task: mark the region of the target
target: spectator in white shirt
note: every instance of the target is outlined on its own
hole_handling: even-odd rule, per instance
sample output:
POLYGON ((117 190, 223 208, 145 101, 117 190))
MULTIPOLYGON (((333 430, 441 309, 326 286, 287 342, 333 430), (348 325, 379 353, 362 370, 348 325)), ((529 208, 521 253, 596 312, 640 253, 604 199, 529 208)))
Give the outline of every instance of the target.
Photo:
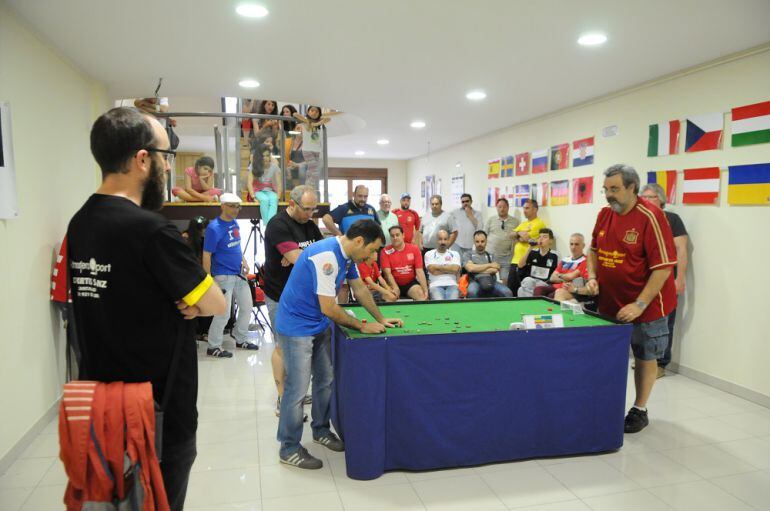
POLYGON ((461 267, 461 259, 459 254, 452 250, 448 250, 448 246, 450 235, 446 230, 440 229, 437 235, 437 242, 438 248, 430 250, 425 254, 424 263, 429 276, 429 294, 431 300, 454 300, 459 298, 458 278, 461 267))

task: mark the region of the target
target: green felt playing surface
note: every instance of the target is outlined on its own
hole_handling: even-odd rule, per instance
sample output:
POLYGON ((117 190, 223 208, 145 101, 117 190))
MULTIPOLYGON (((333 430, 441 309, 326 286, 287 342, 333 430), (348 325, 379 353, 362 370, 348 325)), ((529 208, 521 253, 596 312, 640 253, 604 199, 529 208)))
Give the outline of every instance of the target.
MULTIPOLYGON (((559 304, 542 299, 521 300, 507 299, 494 300, 442 302, 438 303, 426 302, 421 303, 403 302, 392 304, 380 304, 380 309, 385 317, 403 319, 404 328, 390 328, 383 334, 374 334, 383 336, 436 334, 481 332, 508 330, 511 322, 523 322, 523 315, 546 314, 562 314, 565 328, 573 327, 602 326, 615 324, 604 319, 586 314, 575 315, 570 311, 561 311, 559 304)), ((354 313, 357 318, 373 321, 372 317, 362 306, 345 307, 354 313)), ((358 331, 345 328, 347 335, 352 338, 372 337, 372 334, 362 334, 358 331)))

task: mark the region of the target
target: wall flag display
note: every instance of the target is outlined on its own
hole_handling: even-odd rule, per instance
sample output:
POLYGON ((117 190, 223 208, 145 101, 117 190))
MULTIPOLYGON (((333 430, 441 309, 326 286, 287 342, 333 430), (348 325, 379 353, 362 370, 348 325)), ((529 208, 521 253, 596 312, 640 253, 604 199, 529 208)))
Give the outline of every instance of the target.
POLYGON ((554 145, 550 149, 550 160, 551 158, 550 170, 562 170, 569 167, 569 143, 554 145))
POLYGON ((515 175, 520 176, 529 174, 530 170, 530 155, 529 151, 524 153, 520 153, 515 155, 515 175))
POLYGON ((720 149, 724 124, 724 115, 720 112, 686 118, 685 152, 695 152, 720 149))
POLYGON ((526 184, 522 185, 515 185, 514 202, 514 207, 523 207, 525 201, 530 198, 530 186, 526 184))
POLYGON ((593 183, 593 176, 587 176, 589 177, 574 178, 572 184, 572 204, 587 204, 592 203, 593 183))
POLYGON ((561 180, 559 181, 554 181, 550 183, 550 205, 553 206, 569 205, 569 180, 561 180))
POLYGON ((495 207, 500 191, 498 187, 488 187, 487 206, 490 207, 495 207))
POLYGON ((18 200, 16 188, 15 167, 14 163, 13 146, 11 134, 11 108, 9 102, 0 102, 0 219, 13 219, 19 216, 18 200))
POLYGON ((720 167, 710 167, 706 168, 685 169, 683 172, 683 193, 682 204, 706 204, 713 205, 718 204, 718 199, 720 188, 720 167))
POLYGON ((548 194, 549 190, 547 181, 539 184, 535 183, 530 185, 530 197, 536 201, 537 201, 539 207, 548 206, 548 194))
POLYGON ((531 155, 531 159, 532 171, 533 174, 546 172, 548 167, 548 151, 545 149, 541 149, 543 150, 532 151, 531 155))
POLYGON ((510 155, 502 158, 501 163, 500 178, 510 177, 514 176, 514 155, 510 155))
POLYGON ((770 205, 770 163, 729 166, 728 187, 728 204, 735 205, 770 205))
POLYGON ((770 143, 770 101, 763 102, 732 109, 732 146, 741 146, 765 143, 770 143))
POLYGON ((488 179, 495 179, 500 177, 500 159, 493 160, 488 160, 488 179))
POLYGON ((573 142, 573 167, 588 165, 594 164, 594 137, 590 137, 582 139, 573 142))
POLYGON ((648 172, 648 176, 647 183, 655 183, 662 187, 666 195, 666 204, 675 204, 677 173, 675 170, 665 170, 663 171, 654 171, 648 172))
POLYGON ((678 149, 680 132, 680 123, 678 119, 670 121, 649 125, 648 149, 647 154, 648 157, 661 156, 669 155, 678 153, 678 149))

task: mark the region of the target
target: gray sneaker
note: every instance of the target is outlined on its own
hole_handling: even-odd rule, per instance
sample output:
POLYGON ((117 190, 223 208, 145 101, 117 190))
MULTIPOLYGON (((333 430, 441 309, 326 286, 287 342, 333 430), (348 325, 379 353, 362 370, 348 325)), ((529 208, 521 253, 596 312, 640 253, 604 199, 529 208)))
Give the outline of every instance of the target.
POLYGON ((303 469, 309 469, 313 470, 322 468, 323 462, 319 459, 312 456, 304 447, 300 446, 298 451, 286 457, 279 457, 281 463, 303 469))
POLYGON ((314 442, 323 445, 329 449, 336 452, 344 452, 344 442, 340 439, 333 433, 329 432, 327 435, 319 438, 314 438, 314 442))

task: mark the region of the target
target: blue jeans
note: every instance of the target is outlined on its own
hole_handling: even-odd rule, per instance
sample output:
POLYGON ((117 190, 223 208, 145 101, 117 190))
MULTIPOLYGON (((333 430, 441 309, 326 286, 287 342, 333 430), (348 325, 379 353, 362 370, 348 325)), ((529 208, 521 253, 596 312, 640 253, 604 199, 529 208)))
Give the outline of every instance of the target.
POLYGON ((299 448, 303 430, 303 401, 309 386, 312 372, 313 381, 312 392, 312 422, 313 438, 320 438, 330 433, 330 407, 332 390, 333 370, 331 359, 331 327, 322 332, 314 336, 293 337, 276 334, 280 341, 286 373, 277 434, 277 440, 281 443, 279 455, 284 458, 296 452, 299 448))
POLYGON ((225 294, 225 299, 227 306, 225 313, 213 317, 208 334, 209 349, 221 348, 223 341, 223 330, 230 317, 232 298, 234 294, 238 309, 237 318, 231 335, 239 344, 247 339, 248 330, 253 304, 251 292, 247 282, 242 278, 236 275, 218 275, 213 278, 225 294))
POLYGON ((429 288, 429 294, 431 300, 455 300, 459 298, 459 289, 457 285, 451 285, 449 286, 434 286, 429 288))
POLYGON ((477 282, 471 281, 468 286, 467 293, 467 298, 490 297, 488 296, 497 297, 512 297, 513 295, 509 288, 499 282, 495 282, 491 292, 481 294, 480 286, 477 282))
POLYGON ((277 213, 278 207, 278 196, 273 190, 262 190, 254 193, 254 197, 259 201, 260 212, 263 224, 266 226, 270 219, 277 213))

